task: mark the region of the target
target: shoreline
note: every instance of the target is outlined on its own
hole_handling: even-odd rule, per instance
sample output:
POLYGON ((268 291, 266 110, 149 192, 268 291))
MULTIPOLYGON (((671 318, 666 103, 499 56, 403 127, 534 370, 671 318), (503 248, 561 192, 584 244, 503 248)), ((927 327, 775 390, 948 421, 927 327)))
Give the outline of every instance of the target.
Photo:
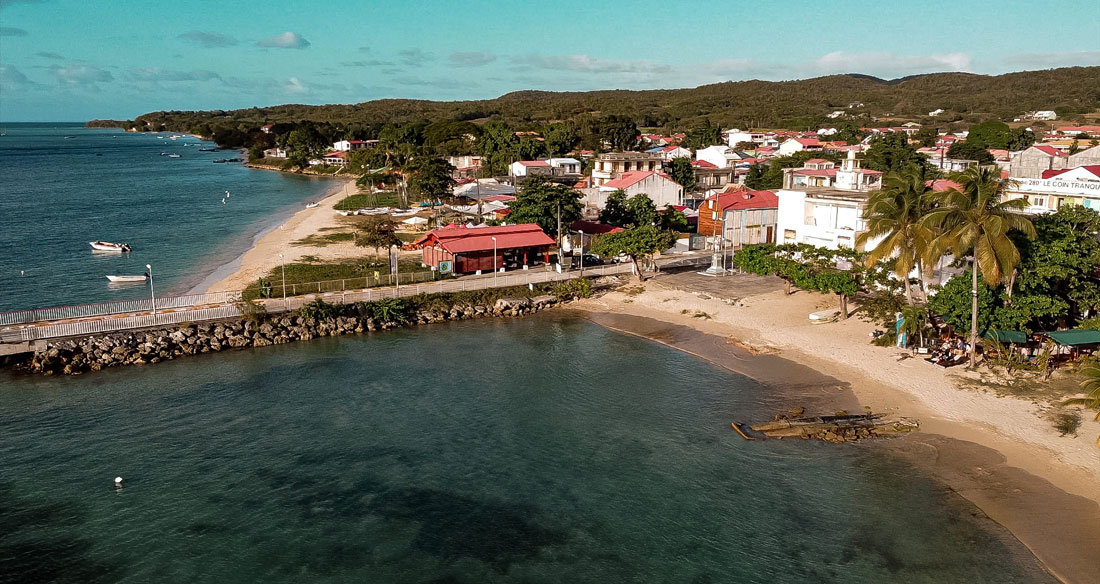
MULTIPOLYGON (((627 295, 620 291, 570 305, 587 319, 606 328, 664 344, 769 386, 784 386, 785 406, 806 406, 807 411, 869 407, 876 412, 892 412, 921 419, 921 430, 901 438, 876 442, 874 446, 926 472, 1004 528, 1036 557, 1050 573, 1065 582, 1089 582, 1100 569, 1100 504, 1100 465, 1086 466, 1089 459, 1100 460, 1100 452, 1067 457, 1039 443, 1022 441, 1001 431, 997 424, 951 419, 885 376, 870 377, 864 368, 816 353, 805 352, 785 328, 789 325, 778 310, 763 310, 751 321, 735 318, 741 307, 700 299, 686 291, 656 290, 651 279, 644 292, 627 295), (689 308, 708 311, 714 318, 702 319, 682 312, 689 308)), ((785 312, 802 316, 803 304, 818 305, 824 296, 806 294, 785 312)), ((745 297, 739 304, 777 304, 789 299, 767 294, 745 297)), ((863 346, 849 346, 850 352, 879 351, 892 361, 889 350, 871 346, 863 335, 863 346)), ((1079 440, 1091 446, 1094 425, 1082 425, 1079 440)), ((806 323, 792 326, 828 335, 830 327, 806 323)), ((995 400, 1023 401, 1006 397, 990 397, 995 400)), ((967 398, 968 390, 954 389, 967 398)))
MULTIPOLYGON (((323 228, 340 226, 340 216, 331 208, 344 194, 350 179, 339 177, 329 177, 338 182, 325 191, 317 201, 317 207, 298 210, 280 222, 276 222, 258 233, 253 239, 250 246, 231 261, 219 267, 193 289, 191 293, 202 293, 241 290, 280 264, 279 252, 284 254, 283 262, 290 263, 306 255, 314 255, 318 248, 307 246, 292 246, 293 242, 317 233, 323 228)), ((356 249, 352 243, 331 244, 326 248, 347 248, 356 249)))

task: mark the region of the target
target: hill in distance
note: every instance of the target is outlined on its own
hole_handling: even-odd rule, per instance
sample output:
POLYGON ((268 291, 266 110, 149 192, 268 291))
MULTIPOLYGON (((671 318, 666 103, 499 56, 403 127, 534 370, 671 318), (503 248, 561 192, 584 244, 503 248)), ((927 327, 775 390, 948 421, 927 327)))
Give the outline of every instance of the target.
POLYGON ((152 112, 137 118, 172 131, 188 131, 197 126, 220 126, 257 127, 264 124, 309 121, 339 125, 377 124, 449 120, 472 121, 500 120, 515 126, 537 126, 548 122, 614 115, 629 117, 642 127, 695 128, 708 121, 723 127, 761 127, 807 129, 825 122, 827 113, 842 109, 867 119, 882 117, 923 120, 931 110, 942 109, 945 113, 935 119, 937 124, 970 123, 991 119, 1009 120, 1031 110, 1055 110, 1061 119, 1076 119, 1100 109, 1100 67, 1072 67, 992 76, 966 73, 937 73, 886 80, 859 74, 835 75, 803 80, 773 82, 754 80, 711 84, 688 89, 630 90, 604 90, 583 92, 515 91, 494 99, 462 101, 383 99, 354 104, 312 106, 296 104, 234 110, 152 112), (849 109, 850 104, 864 104, 849 109))

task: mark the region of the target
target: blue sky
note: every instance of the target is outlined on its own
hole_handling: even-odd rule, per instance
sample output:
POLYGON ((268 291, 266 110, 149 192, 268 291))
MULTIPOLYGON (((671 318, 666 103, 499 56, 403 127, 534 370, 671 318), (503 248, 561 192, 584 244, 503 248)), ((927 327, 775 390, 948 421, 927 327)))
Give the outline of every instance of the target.
POLYGON ((784 80, 853 72, 889 78, 938 71, 996 73, 1074 65, 1100 65, 1100 40, 1095 0, 1038 2, 956 0, 911 2, 855 1, 722 2, 557 0, 539 2, 486 0, 293 2, 102 0, 0 0, 0 121, 53 121, 132 117, 150 111, 168 109, 228 109, 289 103, 353 103, 385 97, 451 100, 489 98, 520 89, 558 90, 673 88, 744 79, 784 80))

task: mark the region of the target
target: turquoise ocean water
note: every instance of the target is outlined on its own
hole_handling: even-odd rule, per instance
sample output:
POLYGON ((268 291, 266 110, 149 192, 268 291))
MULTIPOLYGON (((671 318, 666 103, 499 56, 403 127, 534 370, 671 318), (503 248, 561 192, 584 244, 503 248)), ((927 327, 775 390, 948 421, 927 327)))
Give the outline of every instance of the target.
POLYGON ((146 297, 148 286, 108 286, 107 274, 144 274, 146 264, 152 264, 156 294, 185 293, 249 248, 255 236, 337 185, 335 181, 247 169, 236 163, 212 164, 213 159, 240 157, 239 151, 199 152, 213 144, 185 136, 173 141, 170 134, 135 134, 105 129, 87 129, 78 124, 3 124, 0 140, 0 311, 146 297), (134 248, 130 255, 93 253, 87 242, 95 240, 126 242, 134 248), (221 201, 227 189, 231 193, 224 206, 221 201))
POLYGON ((664 346, 614 332, 564 314, 546 314, 526 319, 464 322, 208 355, 69 378, 19 377, 0 370, 0 582, 269 582, 429 582, 912 583, 1051 582, 1020 545, 943 488, 868 444, 841 446, 799 441, 744 442, 729 429, 731 419, 764 419, 787 404, 771 389, 664 346), (111 485, 117 474, 125 478, 121 491, 111 485))

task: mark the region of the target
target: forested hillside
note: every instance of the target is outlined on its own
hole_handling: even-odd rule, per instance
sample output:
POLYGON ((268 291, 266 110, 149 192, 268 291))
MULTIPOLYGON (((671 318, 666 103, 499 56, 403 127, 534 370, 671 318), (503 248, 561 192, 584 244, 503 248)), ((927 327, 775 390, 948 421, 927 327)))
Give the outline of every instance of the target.
POLYGON ((149 113, 138 117, 144 128, 194 132, 209 135, 221 127, 247 131, 262 124, 310 121, 345 126, 373 126, 414 121, 501 121, 513 126, 537 126, 553 121, 620 116, 631 118, 639 127, 682 129, 697 127, 707 121, 723 127, 762 127, 804 129, 820 124, 828 113, 840 109, 866 119, 889 117, 921 120, 931 110, 942 109, 946 112, 935 119, 939 123, 963 122, 972 123, 988 119, 1010 120, 1028 110, 1057 110, 1061 119, 1074 119, 1100 108, 1100 67, 1077 67, 989 76, 963 73, 930 74, 888 81, 862 75, 838 75, 788 82, 740 81, 673 90, 564 92, 522 91, 487 100, 446 102, 420 100, 382 99, 351 105, 287 105, 226 111, 178 111, 149 113))

